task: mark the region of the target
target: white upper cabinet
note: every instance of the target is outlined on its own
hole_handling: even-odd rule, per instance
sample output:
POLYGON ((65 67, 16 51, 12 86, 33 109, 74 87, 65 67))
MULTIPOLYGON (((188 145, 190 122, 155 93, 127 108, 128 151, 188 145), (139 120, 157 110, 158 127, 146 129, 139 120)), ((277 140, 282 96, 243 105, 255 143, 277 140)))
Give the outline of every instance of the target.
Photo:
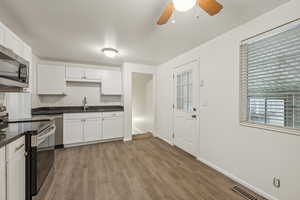
POLYGON ((122 76, 121 71, 112 71, 105 70, 102 74, 102 86, 101 90, 103 95, 122 95, 122 76))
POLYGON ((26 60, 30 63, 32 62, 32 51, 30 46, 29 46, 23 41, 14 33, 8 28, 0 22, 0 45, 2 45, 7 48, 11 50, 18 55, 26 60))
POLYGON ((4 45, 4 35, 5 31, 4 26, 2 26, 1 22, 0 24, 0 45, 4 45))
POLYGON ((22 57, 23 57, 24 45, 23 41, 18 38, 13 32, 8 29, 5 30, 4 39, 4 46, 9 49, 16 53, 18 55, 22 57))
POLYGON ((75 80, 73 81, 79 80, 77 81, 84 79, 85 74, 84 73, 84 69, 83 69, 79 67, 71 67, 67 66, 66 69, 66 80, 68 81, 70 81, 75 80))
POLYGON ((102 70, 90 68, 86 68, 88 69, 85 69, 85 79, 94 81, 96 82, 100 82, 102 78, 102 70))
POLYGON ((32 50, 30 46, 29 47, 26 43, 22 43, 24 44, 23 53, 22 57, 31 64, 32 62, 32 50))
POLYGON ((101 75, 102 71, 98 69, 92 68, 77 67, 67 66, 66 69, 66 79, 67 81, 82 82, 91 82, 100 83, 101 81, 101 75))
POLYGON ((103 95, 122 95, 122 75, 121 71, 107 70, 98 69, 94 68, 89 68, 74 66, 70 65, 66 67, 66 81, 75 82, 86 82, 97 83, 101 83, 101 90, 103 95))
POLYGON ((64 95, 65 93, 66 87, 65 74, 65 70, 66 70, 64 65, 49 65, 39 64, 37 68, 37 84, 38 94, 41 95, 64 95))
POLYGON ((5 200, 6 198, 6 168, 5 151, 5 147, 1 147, 3 148, 0 148, 0 198, 1 200, 5 200))

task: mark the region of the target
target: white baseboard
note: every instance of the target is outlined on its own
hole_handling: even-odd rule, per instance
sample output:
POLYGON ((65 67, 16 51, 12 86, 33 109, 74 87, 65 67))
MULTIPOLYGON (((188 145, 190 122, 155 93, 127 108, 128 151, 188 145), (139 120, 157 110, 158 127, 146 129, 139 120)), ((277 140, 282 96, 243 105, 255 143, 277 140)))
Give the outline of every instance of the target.
POLYGON ((157 136, 158 138, 162 140, 171 145, 173 145, 170 141, 158 135, 157 136))
POLYGON ((212 168, 228 177, 238 183, 249 189, 265 198, 269 200, 280 200, 276 198, 260 189, 254 186, 239 178, 225 170, 212 163, 211 162, 199 157, 197 159, 201 162, 207 165, 212 168))
POLYGON ((124 138, 123 141, 126 142, 132 141, 132 137, 128 138, 130 137, 126 138, 124 138))

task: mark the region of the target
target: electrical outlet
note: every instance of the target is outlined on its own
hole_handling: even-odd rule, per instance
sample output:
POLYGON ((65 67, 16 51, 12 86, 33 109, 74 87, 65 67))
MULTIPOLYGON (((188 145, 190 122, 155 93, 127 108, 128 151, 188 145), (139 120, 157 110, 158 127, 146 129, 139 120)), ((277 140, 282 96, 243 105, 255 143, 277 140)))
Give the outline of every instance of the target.
POLYGON ((280 188, 281 184, 280 178, 274 177, 273 180, 273 186, 277 188, 280 188))

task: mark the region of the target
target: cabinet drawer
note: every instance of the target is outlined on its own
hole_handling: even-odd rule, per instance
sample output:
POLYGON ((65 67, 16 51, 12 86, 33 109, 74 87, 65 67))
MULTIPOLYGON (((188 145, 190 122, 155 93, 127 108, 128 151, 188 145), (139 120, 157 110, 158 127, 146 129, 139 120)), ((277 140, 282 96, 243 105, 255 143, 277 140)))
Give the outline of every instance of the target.
POLYGON ((101 118, 101 113, 72 113, 68 114, 64 114, 64 120, 73 119, 84 119, 97 118, 101 118))
POLYGON ((104 112, 103 115, 104 118, 116 117, 120 117, 123 116, 123 112, 104 112))
POLYGON ((7 160, 8 160, 13 157, 15 153, 17 153, 21 151, 25 152, 25 138, 24 136, 11 143, 6 146, 7 148, 7 160))
POLYGON ((4 164, 5 160, 5 147, 1 147, 3 148, 0 148, 0 165, 4 164))

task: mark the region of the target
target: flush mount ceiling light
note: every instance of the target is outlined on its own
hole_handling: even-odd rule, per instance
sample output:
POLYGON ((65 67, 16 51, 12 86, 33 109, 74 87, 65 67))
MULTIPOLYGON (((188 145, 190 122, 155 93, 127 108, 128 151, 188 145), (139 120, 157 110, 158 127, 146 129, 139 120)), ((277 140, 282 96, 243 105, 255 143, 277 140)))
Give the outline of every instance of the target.
POLYGON ((195 6, 196 2, 196 0, 173 0, 174 6, 177 11, 184 12, 189 10, 195 6))
POLYGON ((110 58, 112 58, 116 57, 117 53, 118 55, 118 50, 117 50, 113 48, 103 48, 102 51, 104 54, 106 56, 110 58))

